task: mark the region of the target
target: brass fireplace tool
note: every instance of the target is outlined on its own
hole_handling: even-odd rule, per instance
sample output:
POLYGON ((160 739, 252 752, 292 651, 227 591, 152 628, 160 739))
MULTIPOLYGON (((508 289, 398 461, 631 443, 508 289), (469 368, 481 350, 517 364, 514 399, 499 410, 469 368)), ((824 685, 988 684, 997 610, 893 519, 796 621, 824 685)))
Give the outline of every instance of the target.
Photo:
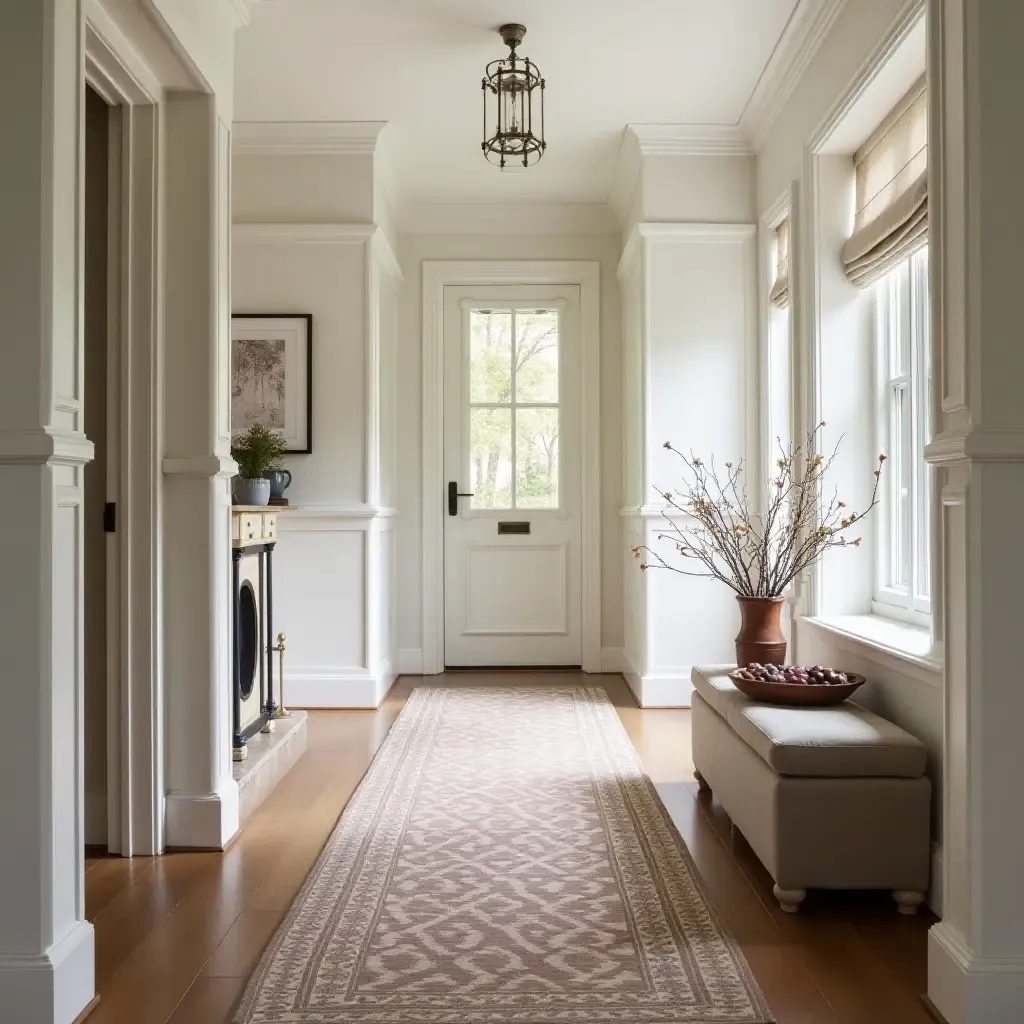
POLYGON ((292 714, 286 708, 284 704, 284 665, 285 645, 286 637, 284 633, 279 633, 277 637, 277 643, 273 650, 277 652, 279 659, 278 686, 279 696, 279 704, 274 715, 274 719, 287 718, 292 714))

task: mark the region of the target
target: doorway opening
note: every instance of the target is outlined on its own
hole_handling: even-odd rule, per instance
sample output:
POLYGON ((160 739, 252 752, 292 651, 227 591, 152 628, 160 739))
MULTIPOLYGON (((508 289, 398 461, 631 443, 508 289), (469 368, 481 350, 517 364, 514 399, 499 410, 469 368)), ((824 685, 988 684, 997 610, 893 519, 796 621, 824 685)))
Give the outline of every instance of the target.
POLYGON ((111 537, 116 525, 116 505, 113 498, 116 482, 117 390, 109 385, 116 366, 110 354, 116 283, 111 256, 118 242, 115 221, 111 214, 117 175, 112 171, 112 155, 119 149, 118 122, 113 109, 95 90, 87 86, 85 109, 85 188, 83 212, 84 255, 83 334, 84 345, 83 412, 84 432, 94 446, 94 458, 84 469, 83 538, 84 560, 84 839, 87 847, 108 848, 109 733, 118 725, 109 721, 109 686, 118 674, 116 634, 117 612, 117 564, 111 537))

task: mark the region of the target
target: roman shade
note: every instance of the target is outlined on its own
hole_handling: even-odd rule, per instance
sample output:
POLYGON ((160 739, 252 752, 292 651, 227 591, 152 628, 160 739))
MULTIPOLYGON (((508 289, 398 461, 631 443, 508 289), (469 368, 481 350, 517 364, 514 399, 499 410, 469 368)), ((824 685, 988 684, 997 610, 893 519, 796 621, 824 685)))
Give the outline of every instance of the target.
POLYGON ((842 259, 848 278, 859 287, 866 287, 927 243, 927 95, 923 76, 891 113, 854 157, 856 177, 856 209, 853 233, 841 250, 842 259))
POLYGON ((777 308, 784 309, 789 306, 789 263, 790 241, 790 223, 787 217, 773 230, 775 259, 775 272, 769 295, 771 304, 777 308))

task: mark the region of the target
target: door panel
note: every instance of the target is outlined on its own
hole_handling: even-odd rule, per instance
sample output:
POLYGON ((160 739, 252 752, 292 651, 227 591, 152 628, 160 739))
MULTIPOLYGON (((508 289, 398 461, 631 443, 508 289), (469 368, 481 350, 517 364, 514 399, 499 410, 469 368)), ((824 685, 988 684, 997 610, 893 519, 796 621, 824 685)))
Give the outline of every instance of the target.
POLYGON ((454 484, 458 498, 450 506, 448 493, 438 497, 446 502, 445 533, 445 663, 452 666, 577 665, 581 663, 581 533, 579 291, 577 286, 529 288, 445 288, 445 465, 447 486, 454 484))

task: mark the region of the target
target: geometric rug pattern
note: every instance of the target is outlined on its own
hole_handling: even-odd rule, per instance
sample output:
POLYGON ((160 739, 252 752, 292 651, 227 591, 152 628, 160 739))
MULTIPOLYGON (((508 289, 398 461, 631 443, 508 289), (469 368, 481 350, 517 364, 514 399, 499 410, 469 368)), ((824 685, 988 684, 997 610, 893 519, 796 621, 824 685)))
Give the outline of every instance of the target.
POLYGON ((761 1024, 773 1019, 739 950, 713 908, 695 866, 646 774, 603 688, 561 686, 415 688, 251 979, 234 1020, 240 1024, 761 1024))

